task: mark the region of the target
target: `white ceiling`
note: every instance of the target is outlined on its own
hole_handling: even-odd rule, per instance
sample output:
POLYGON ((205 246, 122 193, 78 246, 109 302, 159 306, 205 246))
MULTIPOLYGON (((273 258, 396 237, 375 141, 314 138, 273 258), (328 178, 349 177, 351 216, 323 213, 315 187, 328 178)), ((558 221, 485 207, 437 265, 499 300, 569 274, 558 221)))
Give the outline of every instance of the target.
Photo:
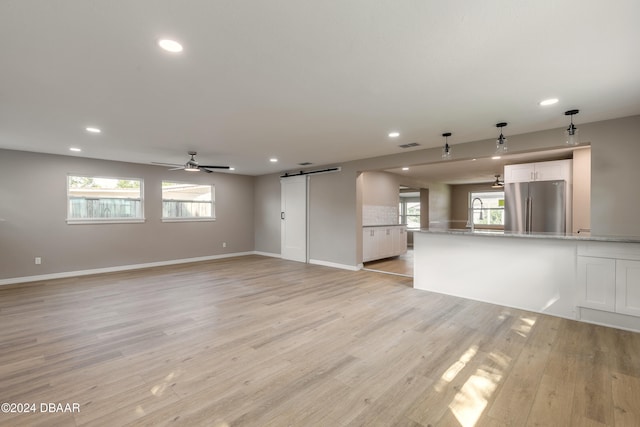
POLYGON ((575 0, 497 1, 370 0, 322 1, 102 0, 1 0, 0 5, 0 148, 72 155, 70 146, 83 148, 79 156, 146 163, 155 162, 184 163, 187 150, 197 150, 200 163, 235 165, 236 173, 255 175, 299 168, 298 163, 328 164, 401 152, 398 143, 419 142, 422 148, 440 146, 442 131, 454 132, 449 142, 454 144, 497 136, 495 122, 508 121, 507 135, 565 126, 565 109, 580 108, 576 124, 640 114, 640 2, 636 0, 589 1, 575 0), (168 54, 155 46, 161 37, 175 38, 185 46, 183 54, 168 54), (561 99, 555 106, 541 108, 537 102, 550 96, 561 99), (83 129, 90 125, 102 128, 101 135, 88 135, 83 129), (386 134, 397 129, 402 135, 393 141, 386 134), (267 161, 272 155, 281 159, 276 165, 267 161))

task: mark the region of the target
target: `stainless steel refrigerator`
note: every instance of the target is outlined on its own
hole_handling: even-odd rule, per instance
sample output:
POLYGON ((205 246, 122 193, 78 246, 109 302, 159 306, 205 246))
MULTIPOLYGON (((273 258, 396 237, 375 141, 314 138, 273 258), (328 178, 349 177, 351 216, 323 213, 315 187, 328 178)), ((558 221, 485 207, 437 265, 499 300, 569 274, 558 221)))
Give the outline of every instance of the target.
POLYGON ((533 232, 543 232, 566 233, 566 183, 563 179, 555 181, 545 181, 514 183, 505 184, 505 231, 526 233, 533 232))

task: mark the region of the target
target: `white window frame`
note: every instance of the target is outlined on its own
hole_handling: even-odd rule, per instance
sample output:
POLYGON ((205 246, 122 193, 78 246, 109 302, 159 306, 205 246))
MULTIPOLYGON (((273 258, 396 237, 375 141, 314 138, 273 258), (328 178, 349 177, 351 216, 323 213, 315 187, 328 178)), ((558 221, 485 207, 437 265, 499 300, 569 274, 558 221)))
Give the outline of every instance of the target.
POLYGON ((162 222, 211 222, 216 220, 215 209, 216 205, 215 194, 215 184, 209 183, 201 183, 170 180, 163 179, 161 182, 161 192, 160 196, 161 200, 161 208, 162 222), (165 217, 164 214, 164 185, 165 181, 174 184, 180 184, 198 186, 206 186, 210 187, 211 197, 211 216, 207 217, 165 217))
POLYGON ((467 223, 469 227, 473 220, 473 226, 477 229, 481 228, 485 229, 489 229, 504 230, 504 206, 501 208, 494 208, 486 207, 486 208, 475 206, 473 205, 474 195, 478 194, 497 193, 502 193, 502 197, 504 200, 504 190, 497 190, 493 191, 483 190, 478 190, 474 191, 470 191, 468 195, 468 201, 469 205, 468 214, 468 221, 467 223), (490 215, 492 210, 503 210, 502 218, 503 222, 502 224, 493 224, 475 223, 475 212, 482 209, 485 215, 490 215))
POLYGON ((407 221, 407 217, 417 217, 419 225, 420 224, 422 212, 418 215, 409 215, 407 212, 407 207, 408 203, 418 203, 420 206, 420 197, 419 196, 415 197, 400 197, 399 206, 399 223, 402 224, 407 225, 407 229, 411 230, 415 230, 420 228, 420 226, 412 228, 409 227, 409 221, 407 221))
POLYGON ((99 176, 74 173, 69 173, 66 177, 66 196, 67 214, 66 223, 71 225, 86 224, 106 224, 129 223, 145 223, 144 194, 144 181, 142 178, 134 177, 99 176), (102 218, 73 218, 70 216, 71 210, 71 205, 70 180, 71 177, 79 177, 95 179, 110 179, 134 181, 140 181, 140 217, 124 217, 102 218))

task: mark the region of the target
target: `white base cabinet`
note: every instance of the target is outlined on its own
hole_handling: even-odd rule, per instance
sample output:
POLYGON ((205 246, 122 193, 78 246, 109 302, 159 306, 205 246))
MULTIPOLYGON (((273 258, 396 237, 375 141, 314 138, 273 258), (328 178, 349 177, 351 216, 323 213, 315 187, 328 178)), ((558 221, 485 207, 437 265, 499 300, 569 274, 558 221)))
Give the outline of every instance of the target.
POLYGON ((365 226, 363 229, 363 262, 401 255, 407 252, 407 235, 405 226, 365 226))
POLYGON ((624 249, 610 245, 595 245, 578 246, 577 274, 578 294, 578 305, 582 307, 620 314, 640 317, 640 245, 625 245, 624 249))
POLYGON ((629 315, 640 316, 640 261, 634 260, 616 260, 616 312, 629 315))
POLYGON ((579 286, 578 306, 607 311, 615 311, 616 295, 616 260, 613 259, 579 256, 577 263, 577 279, 579 286))

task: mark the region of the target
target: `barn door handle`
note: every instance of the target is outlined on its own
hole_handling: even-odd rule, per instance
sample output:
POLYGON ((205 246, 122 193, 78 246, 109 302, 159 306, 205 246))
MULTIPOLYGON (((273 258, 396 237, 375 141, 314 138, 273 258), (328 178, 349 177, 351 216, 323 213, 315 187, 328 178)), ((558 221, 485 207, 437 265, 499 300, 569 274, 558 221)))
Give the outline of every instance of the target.
POLYGON ((285 218, 285 212, 281 212, 281 219, 284 220, 285 218))

